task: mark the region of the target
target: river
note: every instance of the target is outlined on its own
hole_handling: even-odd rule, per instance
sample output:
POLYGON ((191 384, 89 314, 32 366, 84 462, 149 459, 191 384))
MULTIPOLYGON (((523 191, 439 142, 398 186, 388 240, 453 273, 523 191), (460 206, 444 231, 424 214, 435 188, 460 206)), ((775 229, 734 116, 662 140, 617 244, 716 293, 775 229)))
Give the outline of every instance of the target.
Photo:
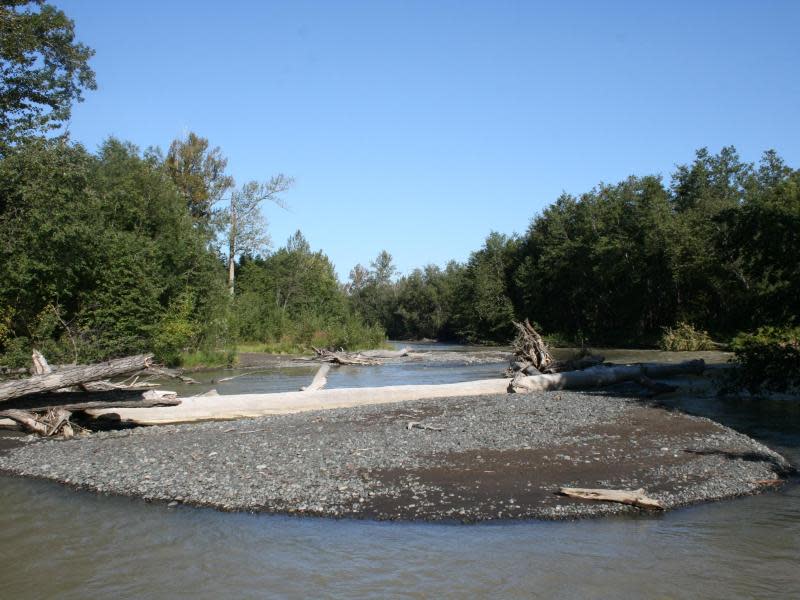
MULTIPOLYGON (((781 489, 756 496, 686 508, 665 514, 568 522, 522 522, 469 525, 376 522, 225 513, 186 507, 173 509, 136 500, 73 491, 57 484, 0 476, 0 598, 189 598, 400 597, 408 598, 489 597, 518 598, 800 598, 800 488, 796 479, 781 489)), ((800 401, 726 400, 686 396, 673 401, 686 411, 712 418, 752 436, 800 465, 800 401)), ((421 363, 332 370, 330 386, 360 386, 406 382, 447 382, 498 376, 498 364, 421 363)), ((309 380, 314 367, 199 373, 202 389, 216 387, 221 394, 296 389, 309 380), (223 383, 217 380, 233 374, 243 375, 223 383)), ((689 356, 645 351, 607 353, 609 360, 681 360, 689 356)), ((458 351, 463 348, 425 345, 424 349, 458 351)), ((705 358, 722 362, 724 354, 709 354, 705 358)))

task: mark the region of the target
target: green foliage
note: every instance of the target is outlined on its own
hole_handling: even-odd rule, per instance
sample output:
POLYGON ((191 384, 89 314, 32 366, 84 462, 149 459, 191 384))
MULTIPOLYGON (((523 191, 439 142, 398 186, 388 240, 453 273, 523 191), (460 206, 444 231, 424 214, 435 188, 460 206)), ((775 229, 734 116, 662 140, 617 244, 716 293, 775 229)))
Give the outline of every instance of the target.
MULTIPOLYGON (((453 338, 474 342, 508 342, 510 320, 528 318, 539 323, 545 332, 559 332, 562 337, 594 344, 640 344, 659 339, 664 328, 683 321, 722 337, 733 331, 765 325, 799 324, 800 314, 800 208, 800 172, 787 167, 774 151, 767 151, 758 166, 742 162, 731 146, 715 155, 701 148, 691 164, 678 166, 668 186, 658 176, 630 177, 616 184, 603 184, 579 196, 564 194, 532 220, 526 234, 517 239, 491 234, 465 264, 448 268, 447 276, 415 272, 394 282, 377 276, 376 261, 371 272, 359 266, 352 271, 349 287, 352 306, 369 322, 383 325, 392 337, 424 337, 453 338)), ((680 327, 663 340, 672 347, 709 347, 709 339, 680 327)))
POLYGON ((182 353, 190 347, 194 347, 199 328, 192 320, 194 305, 194 300, 190 292, 184 292, 173 300, 156 326, 152 344, 157 358, 170 365, 179 364, 182 353))
POLYGON ((233 347, 221 350, 207 350, 201 349, 182 352, 175 364, 187 369, 224 368, 234 366, 236 361, 236 349, 233 347))
POLYGON ((712 350, 716 348, 707 331, 697 329, 690 324, 685 322, 681 322, 673 327, 665 327, 662 335, 659 341, 659 346, 662 350, 669 351, 697 351, 712 350))
POLYGON ((165 162, 166 170, 178 189, 193 219, 208 226, 212 215, 212 207, 234 183, 233 178, 225 174, 227 162, 219 147, 209 148, 209 141, 191 131, 185 139, 176 139, 171 144, 165 162))
POLYGON ((754 392, 762 390, 783 392, 789 390, 800 391, 800 327, 760 327, 754 334, 742 333, 735 337, 732 343, 732 348, 735 354, 735 361, 739 367, 735 373, 735 382, 754 392))
POLYGON ((385 339, 384 329, 375 324, 369 325, 349 307, 346 296, 338 281, 332 263, 321 251, 314 252, 299 230, 287 242, 286 246, 265 258, 247 258, 240 261, 233 310, 233 318, 238 339, 261 344, 271 352, 304 352, 313 347, 343 347, 349 350, 380 345, 385 339))
POLYGON ((63 12, 41 0, 4 0, 0 4, 0 135, 0 155, 27 136, 44 133, 58 127, 70 118, 72 102, 82 101, 82 89, 96 89, 95 76, 87 62, 95 52, 74 39, 74 24, 63 12))
POLYGON ((153 349, 157 326, 176 299, 188 294, 195 299, 191 321, 199 326, 193 338, 197 344, 224 344, 227 300, 224 290, 224 272, 220 260, 208 248, 208 236, 194 225, 184 203, 155 154, 141 155, 135 147, 110 138, 95 157, 78 145, 35 139, 19 144, 0 161, 0 306, 13 307, 13 312, 5 311, 0 352, 11 353, 36 345, 52 361, 94 360, 153 349), (49 330, 42 315, 51 320, 49 330))

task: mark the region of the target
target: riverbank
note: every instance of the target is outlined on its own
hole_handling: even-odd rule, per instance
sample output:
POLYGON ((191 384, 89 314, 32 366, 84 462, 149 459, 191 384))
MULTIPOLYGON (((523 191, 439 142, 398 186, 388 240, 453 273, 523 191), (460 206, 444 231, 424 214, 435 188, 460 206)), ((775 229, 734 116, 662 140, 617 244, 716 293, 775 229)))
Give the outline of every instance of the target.
POLYGON ((635 512, 639 509, 617 504, 575 500, 555 495, 560 486, 644 489, 668 508, 754 493, 789 471, 788 462, 762 444, 709 420, 650 406, 637 399, 598 394, 561 392, 464 398, 369 406, 233 421, 147 428, 94 434, 80 440, 31 442, 0 457, 0 470, 10 473, 57 481, 96 492, 140 497, 152 501, 213 507, 223 510, 384 519, 429 520, 559 519, 635 512), (407 429, 412 420, 432 429, 407 429))

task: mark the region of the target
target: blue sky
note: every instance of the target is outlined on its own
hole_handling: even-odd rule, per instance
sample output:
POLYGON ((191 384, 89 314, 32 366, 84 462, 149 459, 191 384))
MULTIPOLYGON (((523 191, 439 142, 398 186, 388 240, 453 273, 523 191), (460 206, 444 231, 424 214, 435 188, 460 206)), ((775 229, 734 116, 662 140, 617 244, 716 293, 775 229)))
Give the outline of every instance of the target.
POLYGON ((270 205, 265 211, 277 246, 299 227, 315 249, 326 251, 343 279, 356 262, 368 263, 383 248, 391 252, 402 273, 427 263, 465 260, 491 230, 522 233, 532 217, 564 191, 580 194, 601 181, 615 182, 631 174, 661 174, 668 177, 675 164, 690 161, 696 148, 735 145, 743 158, 754 162, 766 148, 775 148, 791 166, 800 166, 800 43, 797 36, 800 2, 511 2, 497 1, 243 2, 163 1, 103 2, 51 0, 75 20, 79 39, 97 50, 92 63, 100 87, 72 112, 71 136, 94 150, 109 134, 145 146, 167 147, 172 139, 193 130, 221 147, 239 183, 283 172, 297 180, 287 197, 289 212, 270 205))

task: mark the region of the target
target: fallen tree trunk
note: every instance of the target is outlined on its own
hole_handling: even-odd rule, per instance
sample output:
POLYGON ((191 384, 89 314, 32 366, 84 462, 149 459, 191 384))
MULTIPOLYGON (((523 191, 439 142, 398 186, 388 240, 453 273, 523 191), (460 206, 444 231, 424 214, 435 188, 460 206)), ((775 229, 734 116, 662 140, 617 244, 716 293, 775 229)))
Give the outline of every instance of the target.
POLYGON ((162 398, 135 400, 103 401, 90 401, 59 405, 44 406, 26 410, 20 409, 16 409, 0 410, 0 418, 11 418, 8 413, 12 411, 19 410, 30 413, 39 413, 51 410, 63 409, 71 412, 75 412, 93 409, 128 408, 147 408, 167 406, 176 406, 181 404, 181 400, 173 397, 163 397, 162 398))
POLYGON ((383 363, 379 360, 362 356, 358 354, 352 354, 341 352, 334 352, 324 349, 320 349, 312 347, 316 353, 318 358, 326 362, 332 362, 341 365, 379 365, 383 363))
POLYGON ((573 371, 528 377, 514 378, 509 385, 508 392, 526 393, 556 389, 577 389, 601 387, 625 381, 639 381, 642 377, 651 378, 668 377, 680 374, 701 374, 705 369, 705 362, 700 359, 680 363, 646 364, 619 366, 599 366, 580 371, 573 371))
POLYGON ((300 391, 309 392, 322 389, 327 383, 327 374, 330 369, 330 364, 322 364, 309 385, 301 388, 300 391))
POLYGON ((24 379, 8 381, 0 383, 0 402, 30 394, 50 391, 108 378, 143 369, 149 366, 153 355, 137 355, 91 365, 77 366, 61 370, 34 376, 24 379))
POLYGON ((594 489, 561 487, 559 491, 559 494, 575 498, 587 500, 604 501, 615 502, 635 506, 641 508, 650 509, 663 510, 663 505, 658 501, 646 496, 643 489, 632 490, 594 489))
MULTIPOLYGON (((382 387, 325 389, 312 392, 291 392, 260 394, 227 395, 222 397, 208 397, 198 396, 183 398, 180 406, 148 409, 121 409, 113 411, 123 420, 134 424, 149 425, 211 420, 245 418, 326 409, 427 399, 508 393, 510 381, 507 377, 458 383, 426 385, 403 385, 382 387)), ((598 387, 622 381, 634 380, 644 374, 650 377, 666 377, 679 374, 701 374, 705 368, 704 360, 696 360, 674 364, 656 364, 614 367, 599 367, 583 371, 525 377, 520 380, 526 391, 542 391, 554 389, 574 389, 598 387)), ((112 411, 87 411, 95 417, 112 411)))

